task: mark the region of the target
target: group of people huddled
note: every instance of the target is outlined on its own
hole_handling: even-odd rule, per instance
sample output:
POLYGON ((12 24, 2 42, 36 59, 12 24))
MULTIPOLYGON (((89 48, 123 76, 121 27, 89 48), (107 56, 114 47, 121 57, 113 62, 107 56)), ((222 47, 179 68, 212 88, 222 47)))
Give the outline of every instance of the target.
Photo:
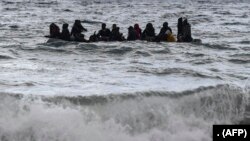
MULTIPOLYGON (((133 26, 128 27, 128 34, 127 38, 124 37, 122 33, 120 33, 120 28, 115 24, 112 25, 112 31, 107 28, 105 23, 102 23, 101 31, 100 29, 96 35, 96 32, 88 38, 90 39, 86 41, 84 34, 82 34, 83 31, 87 31, 87 29, 83 27, 80 20, 75 20, 75 22, 72 28, 71 32, 69 32, 68 26, 70 26, 66 23, 64 23, 62 27, 62 32, 60 32, 60 28, 54 23, 53 22, 50 26, 50 35, 45 37, 61 39, 67 41, 87 42, 108 41, 128 41, 143 40, 155 42, 165 41, 168 42, 176 42, 176 38, 174 37, 172 33, 172 29, 169 27, 167 22, 164 22, 159 34, 157 35, 156 36, 155 30, 152 23, 148 23, 144 31, 142 31, 138 23, 133 26)), ((181 18, 178 19, 178 23, 177 27, 178 29, 177 38, 177 42, 192 42, 193 39, 191 35, 191 26, 188 22, 188 20, 181 17, 181 18)))

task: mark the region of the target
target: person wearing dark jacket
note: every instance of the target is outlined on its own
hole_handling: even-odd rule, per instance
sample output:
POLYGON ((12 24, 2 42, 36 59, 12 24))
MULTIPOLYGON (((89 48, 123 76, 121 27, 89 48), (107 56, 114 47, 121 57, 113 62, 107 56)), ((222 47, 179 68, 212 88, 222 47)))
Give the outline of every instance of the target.
POLYGON ((181 16, 178 20, 177 27, 177 36, 184 34, 183 33, 182 28, 182 24, 183 20, 181 16))
POLYGON ((192 42, 193 40, 192 36, 191 35, 191 25, 189 24, 187 19, 186 19, 184 20, 183 21, 182 28, 183 32, 182 41, 185 42, 192 42))
POLYGON ((155 40, 155 30, 152 24, 153 23, 148 23, 146 26, 146 27, 142 34, 142 39, 141 37, 142 40, 153 41, 155 40))
POLYGON ((183 19, 181 16, 178 20, 177 27, 177 42, 182 42, 183 32, 183 19))
POLYGON ((98 42, 99 40, 99 39, 96 34, 96 32, 94 32, 94 34, 90 36, 88 42, 98 42))
POLYGON ((184 19, 182 17, 178 19, 177 29, 178 29, 177 37, 177 41, 180 42, 189 42, 193 41, 193 39, 191 35, 191 25, 189 24, 187 19, 182 20, 184 19))
POLYGON ((46 37, 53 38, 59 38, 60 36, 60 28, 54 23, 50 24, 50 28, 49 26, 50 30, 50 35, 46 37))
POLYGON ((167 22, 165 22, 164 21, 163 26, 160 31, 160 32, 157 37, 157 40, 160 41, 166 41, 167 37, 167 31, 169 31, 172 35, 172 29, 169 27, 167 22))
POLYGON ((74 37, 75 39, 75 41, 79 41, 83 42, 87 41, 84 39, 84 35, 80 33, 88 30, 81 25, 81 21, 79 20, 75 20, 75 22, 72 28, 71 33, 70 35, 74 37))
POLYGON ((115 24, 112 25, 112 29, 111 33, 116 31, 117 25, 115 24))
POLYGON ((106 25, 104 22, 102 25, 102 29, 98 32, 97 36, 99 37, 101 41, 109 41, 110 40, 111 32, 107 27, 106 29, 106 25))
POLYGON ((139 24, 135 24, 134 27, 135 32, 136 30, 136 36, 137 40, 141 39, 142 34, 141 27, 140 29, 139 24))
POLYGON ((135 29, 131 26, 128 28, 128 35, 127 40, 129 41, 133 41, 137 40, 137 34, 135 29))
POLYGON ((81 32, 86 31, 87 31, 87 29, 83 27, 80 20, 75 20, 75 22, 73 26, 71 31, 71 35, 77 34, 81 34, 81 32))
POLYGON ((116 27, 114 31, 112 33, 112 41, 124 41, 125 39, 122 33, 120 33, 120 28, 118 27, 116 27))
POLYGON ((62 32, 60 36, 60 39, 67 41, 70 41, 70 33, 68 29, 68 25, 67 23, 63 24, 62 31, 62 32))
POLYGON ((112 30, 110 34, 110 41, 117 41, 118 39, 117 35, 119 35, 118 28, 116 24, 113 24, 112 26, 112 30))

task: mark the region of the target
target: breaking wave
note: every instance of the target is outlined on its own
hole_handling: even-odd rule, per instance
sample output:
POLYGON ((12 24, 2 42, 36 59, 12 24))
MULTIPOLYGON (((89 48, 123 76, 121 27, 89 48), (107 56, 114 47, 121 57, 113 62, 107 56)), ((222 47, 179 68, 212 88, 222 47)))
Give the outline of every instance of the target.
POLYGON ((210 141, 212 137, 212 124, 224 124, 237 123, 241 122, 244 118, 245 109, 248 103, 248 97, 249 93, 239 88, 227 85, 217 85, 219 86, 201 87, 197 89, 178 93, 172 92, 159 92, 155 91, 149 92, 141 92, 130 94, 114 94, 103 96, 76 97, 60 96, 51 97, 29 96, 14 94, 1 94, 0 110, 1 114, 0 119, 0 138, 5 141, 20 140, 30 141, 49 140, 53 141, 58 140, 68 140, 72 141, 91 140, 100 140, 104 141, 117 140, 126 141, 131 140, 162 141, 160 140, 179 141, 210 141))

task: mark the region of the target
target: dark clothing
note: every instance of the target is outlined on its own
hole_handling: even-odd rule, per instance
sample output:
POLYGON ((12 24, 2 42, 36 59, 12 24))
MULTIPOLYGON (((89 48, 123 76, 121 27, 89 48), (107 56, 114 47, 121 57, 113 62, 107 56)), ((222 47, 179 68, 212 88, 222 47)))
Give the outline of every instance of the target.
POLYGON ((170 33, 172 33, 172 29, 169 27, 162 27, 159 34, 158 33, 157 39, 161 41, 165 41, 167 36, 167 33, 165 32, 170 31, 170 33))
POLYGON ((138 40, 137 39, 137 35, 136 31, 132 28, 133 29, 129 29, 128 34, 127 40, 130 41, 138 40))
POLYGON ((110 34, 110 39, 111 41, 115 41, 118 40, 118 37, 117 37, 119 34, 118 30, 117 32, 117 27, 116 27, 114 28, 113 28, 110 34))
POLYGON ((154 40, 155 36, 155 31, 153 30, 149 30, 145 29, 142 34, 142 38, 140 39, 144 40, 148 40, 152 41, 153 38, 154 40))
POLYGON ((59 38, 60 36, 60 29, 56 24, 52 23, 50 26, 50 36, 48 37, 53 38, 59 38))
POLYGON ((68 24, 63 24, 63 28, 62 32, 60 36, 60 39, 67 41, 70 41, 70 33, 68 29, 68 24))
POLYGON ((105 29, 100 30, 98 34, 97 33, 98 39, 99 37, 101 41, 109 41, 111 36, 111 31, 109 29, 105 28, 105 29))
POLYGON ((141 39, 142 33, 142 32, 138 24, 135 24, 134 29, 136 33, 136 39, 141 39))
POLYGON ((145 29, 142 34, 142 38, 144 38, 148 36, 151 37, 155 37, 155 31, 153 30, 149 30, 145 29))
POLYGON ((96 32, 94 32, 94 34, 89 37, 89 42, 95 42, 99 41, 99 39, 96 34, 96 32))
POLYGON ((191 35, 191 25, 188 23, 187 23, 184 25, 183 26, 182 30, 183 28, 183 34, 182 41, 185 42, 191 42, 193 39, 191 35))
POLYGON ((113 33, 114 34, 116 31, 117 33, 117 27, 113 28, 111 32, 111 37, 113 33))
POLYGON ((123 35, 121 35, 123 34, 119 32, 119 28, 115 28, 117 29, 113 29, 110 35, 110 40, 113 41, 123 41, 124 39, 123 35))
POLYGON ((177 30, 177 42, 182 42, 183 34, 183 21, 182 17, 178 19, 177 30))
POLYGON ((170 27, 164 28, 166 27, 163 27, 160 32, 160 33, 165 34, 166 32, 167 31, 169 30, 172 34, 172 29, 170 27))
POLYGON ((70 33, 68 29, 63 29, 61 34, 60 39, 67 41, 70 41, 70 33))
POLYGON ((88 30, 82 26, 80 20, 76 20, 72 28, 70 36, 71 35, 72 36, 73 35, 74 36, 74 40, 80 42, 86 42, 86 39, 85 41, 84 36, 85 35, 81 34, 81 32, 86 31, 88 30))
POLYGON ((74 34, 74 40, 78 42, 87 42, 87 40, 85 39, 83 34, 74 34))
POLYGON ((144 40, 150 41, 154 41, 155 39, 155 30, 152 24, 153 23, 149 23, 146 25, 146 29, 143 31, 141 39, 144 40))
POLYGON ((82 24, 77 24, 75 23, 72 28, 71 32, 71 35, 75 36, 73 35, 75 34, 81 34, 81 32, 86 31, 88 30, 81 25, 82 24))
POLYGON ((182 22, 182 18, 179 18, 178 21, 177 28, 178 32, 177 30, 177 36, 182 35, 183 35, 182 22))
POLYGON ((178 42, 191 42, 193 39, 191 33, 191 25, 189 24, 187 19, 183 20, 184 19, 180 18, 178 20, 178 26, 177 24, 178 32, 177 36, 178 42))
POLYGON ((110 30, 106 28, 107 29, 103 29, 99 31, 98 35, 102 37, 110 37, 111 31, 110 30))
POLYGON ((141 39, 141 33, 142 35, 141 29, 135 29, 136 33, 136 38, 137 40, 141 39))

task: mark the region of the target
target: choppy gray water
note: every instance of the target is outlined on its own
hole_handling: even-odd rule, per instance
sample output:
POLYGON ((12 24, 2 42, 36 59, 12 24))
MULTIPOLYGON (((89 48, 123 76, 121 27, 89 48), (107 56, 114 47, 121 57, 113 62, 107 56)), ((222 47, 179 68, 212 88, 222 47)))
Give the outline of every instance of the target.
POLYGON ((0 31, 0 140, 5 141, 79 141, 83 140, 94 141, 130 140, 141 141, 212 141, 212 124, 228 124, 249 123, 250 116, 248 102, 250 83, 250 2, 246 0, 236 0, 232 1, 222 0, 191 0, 160 0, 156 1, 144 0, 117 1, 111 0, 94 1, 80 0, 1 0, 0 31), (72 43, 56 40, 48 40, 42 37, 48 33, 48 27, 51 22, 55 22, 61 26, 65 22, 69 23, 71 27, 75 19, 80 19, 89 31, 84 34, 88 37, 100 28, 100 23, 104 21, 110 28, 113 23, 117 24, 126 36, 128 26, 138 22, 143 29, 147 22, 152 22, 158 32, 163 22, 168 21, 171 28, 176 33, 177 18, 181 16, 188 17, 191 24, 193 37, 201 39, 203 43, 151 43, 140 41, 133 42, 91 43, 72 43))

